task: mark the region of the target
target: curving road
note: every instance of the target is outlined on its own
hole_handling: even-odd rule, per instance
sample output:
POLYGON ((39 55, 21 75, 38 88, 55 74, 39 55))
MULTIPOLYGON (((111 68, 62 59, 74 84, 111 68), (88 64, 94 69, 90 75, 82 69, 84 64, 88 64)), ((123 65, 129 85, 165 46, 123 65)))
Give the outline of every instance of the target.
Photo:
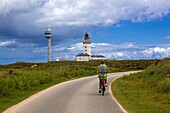
MULTIPOLYGON (((100 96, 102 95, 98 93, 98 80, 97 76, 92 76, 94 77, 88 77, 70 81, 62 83, 58 85, 54 86, 34 95, 20 103, 6 110, 4 113, 124 113, 125 111, 124 112, 115 100, 114 100, 112 96, 109 92, 109 88, 108 87, 105 96, 100 96)), ((132 72, 125 72, 115 73, 109 74, 108 80, 108 84, 110 84, 113 80, 126 74, 126 75, 132 73, 137 72, 138 71, 134 71, 132 72)))

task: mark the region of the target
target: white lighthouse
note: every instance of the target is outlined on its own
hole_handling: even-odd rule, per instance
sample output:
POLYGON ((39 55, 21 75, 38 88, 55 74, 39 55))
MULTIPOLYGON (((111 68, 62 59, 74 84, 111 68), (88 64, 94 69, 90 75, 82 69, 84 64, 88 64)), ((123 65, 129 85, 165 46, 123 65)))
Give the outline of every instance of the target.
POLYGON ((83 43, 84 47, 84 52, 82 53, 86 54, 91 55, 91 43, 89 39, 89 34, 86 32, 83 43))
POLYGON ((49 26, 47 30, 47 31, 44 32, 45 38, 49 39, 48 40, 48 62, 51 61, 51 27, 49 26))
POLYGON ((86 33, 84 38, 83 45, 84 45, 83 49, 83 53, 78 54, 76 57, 76 61, 89 61, 91 58, 91 43, 89 38, 89 34, 87 33, 86 33))
POLYGON ((81 53, 77 55, 76 56, 76 61, 83 61, 98 60, 103 60, 106 58, 102 55, 91 55, 91 42, 89 38, 89 34, 87 33, 86 33, 84 38, 83 45, 84 46, 83 49, 83 53, 81 53))

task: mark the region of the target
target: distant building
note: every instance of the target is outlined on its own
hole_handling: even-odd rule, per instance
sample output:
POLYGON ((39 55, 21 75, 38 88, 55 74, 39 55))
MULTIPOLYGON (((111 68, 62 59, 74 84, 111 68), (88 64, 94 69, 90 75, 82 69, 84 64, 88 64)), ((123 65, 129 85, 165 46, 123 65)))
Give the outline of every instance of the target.
POLYGON ((56 61, 70 61, 66 59, 63 59, 57 58, 56 61))
POLYGON ((98 60, 102 60, 106 58, 102 55, 92 55, 91 57, 91 43, 89 38, 89 34, 87 33, 86 33, 84 38, 83 45, 84 46, 83 49, 83 53, 81 53, 77 55, 76 56, 76 61, 83 61, 98 60))
POLYGON ((106 58, 102 55, 92 55, 91 58, 91 60, 105 60, 106 58))
POLYGON ((76 61, 88 61, 92 58, 90 58, 91 56, 89 54, 85 53, 81 53, 76 56, 76 61))

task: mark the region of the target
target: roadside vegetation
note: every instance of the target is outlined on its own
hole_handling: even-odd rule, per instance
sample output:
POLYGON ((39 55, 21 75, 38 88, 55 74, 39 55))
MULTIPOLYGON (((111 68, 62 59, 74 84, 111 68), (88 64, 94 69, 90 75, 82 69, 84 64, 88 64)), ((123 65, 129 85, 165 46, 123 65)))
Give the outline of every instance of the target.
POLYGON ((153 65, 152 65, 147 68, 142 72, 135 74, 130 75, 128 76, 124 76, 118 79, 112 83, 112 91, 114 95, 124 108, 130 113, 170 113, 170 59, 166 59, 162 60, 153 65))
MULTIPOLYGON (((29 63, 19 62, 14 64, 6 65, 1 65, 0 68, 0 112, 4 111, 4 110, 13 105, 27 98, 33 94, 53 85, 57 84, 61 82, 82 77, 96 75, 97 70, 98 66, 100 63, 100 61, 82 62, 77 62, 72 61, 68 62, 60 62, 40 63, 29 63)), ((115 60, 111 61, 106 61, 109 66, 110 73, 111 72, 117 72, 133 70, 141 70, 149 66, 150 65, 155 64, 160 61, 158 60, 151 60, 125 61, 118 61, 115 60)))

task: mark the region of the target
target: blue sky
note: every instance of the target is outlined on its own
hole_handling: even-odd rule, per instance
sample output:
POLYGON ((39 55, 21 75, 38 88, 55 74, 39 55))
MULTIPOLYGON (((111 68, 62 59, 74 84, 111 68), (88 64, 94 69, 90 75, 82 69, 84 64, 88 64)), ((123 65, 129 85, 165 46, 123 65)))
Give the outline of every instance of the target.
POLYGON ((170 15, 166 15, 166 16, 160 19, 157 19, 153 21, 140 23, 136 23, 125 21, 120 22, 121 27, 114 27, 117 25, 108 26, 110 27, 96 28, 94 31, 93 37, 95 37, 94 41, 98 38, 99 40, 97 41, 111 42, 109 41, 116 43, 123 43, 127 41, 128 42, 134 42, 142 44, 149 44, 153 43, 156 44, 165 43, 169 44, 167 36, 168 37, 170 33, 170 15), (108 40, 104 39, 108 37, 109 38, 108 40))
POLYGON ((99 54, 103 55, 108 59, 156 59, 160 59, 170 57, 170 0, 157 0, 159 1, 151 0, 108 0, 110 1, 101 0, 62 0, 1 0, 0 9, 0 65, 3 64, 15 63, 16 61, 31 62, 47 62, 47 41, 44 37, 43 33, 47 28, 49 24, 52 29, 52 60, 59 58, 74 60, 76 55, 83 52, 83 46, 82 41, 86 32, 90 33, 90 39, 92 43, 92 54, 99 54))

